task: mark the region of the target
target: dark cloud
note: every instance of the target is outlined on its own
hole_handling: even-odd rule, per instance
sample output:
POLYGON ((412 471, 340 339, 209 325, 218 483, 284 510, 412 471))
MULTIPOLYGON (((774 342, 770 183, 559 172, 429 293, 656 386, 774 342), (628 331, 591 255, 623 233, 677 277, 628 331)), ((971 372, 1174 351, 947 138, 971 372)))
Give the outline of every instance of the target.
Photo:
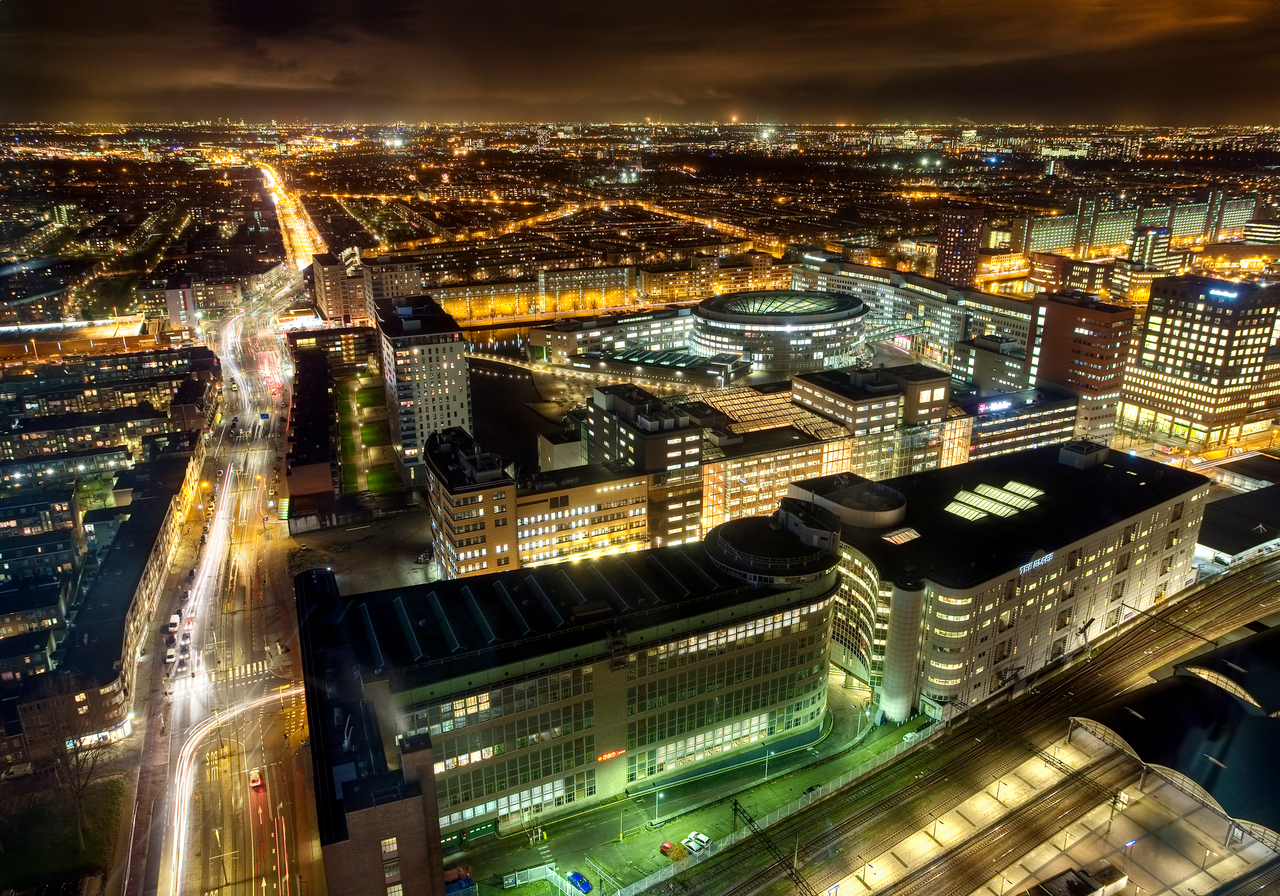
POLYGON ((675 0, 628 4, 589 0, 430 0, 133 0, 129 2, 0 0, 0 119, 143 120, 227 117, 328 120, 729 119, 812 121, 954 120, 1127 121, 1158 123, 1268 122, 1280 111, 1280 5, 1271 0, 850 0, 715 3, 675 0))

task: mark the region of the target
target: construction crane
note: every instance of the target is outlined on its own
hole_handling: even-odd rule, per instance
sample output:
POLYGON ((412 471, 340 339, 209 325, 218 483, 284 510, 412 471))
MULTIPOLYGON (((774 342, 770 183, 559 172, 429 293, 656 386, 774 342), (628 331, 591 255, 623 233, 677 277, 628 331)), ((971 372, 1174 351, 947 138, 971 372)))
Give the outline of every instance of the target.
POLYGON ((765 846, 774 858, 776 863, 793 882, 796 886, 797 892, 803 896, 819 896, 803 876, 799 872, 798 868, 788 856, 782 852, 765 831, 758 826, 749 812, 735 799, 732 803, 732 808, 736 817, 740 818, 765 846))

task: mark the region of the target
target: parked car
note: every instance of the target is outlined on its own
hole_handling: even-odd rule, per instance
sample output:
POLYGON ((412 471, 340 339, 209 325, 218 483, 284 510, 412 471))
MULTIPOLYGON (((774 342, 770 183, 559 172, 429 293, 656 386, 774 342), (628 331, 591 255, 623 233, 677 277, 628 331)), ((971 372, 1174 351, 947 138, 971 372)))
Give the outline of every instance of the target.
POLYGON ((804 792, 805 795, 809 797, 814 797, 823 794, 823 785, 819 784, 814 784, 807 788, 804 792))
POLYGON ((592 883, 578 872, 570 872, 567 876, 567 880, 577 889, 583 894, 590 893, 592 889, 592 883))
POLYGON ((682 840, 682 844, 689 853, 695 855, 701 852, 705 848, 703 843, 691 835, 682 840))
POLYGON ((185 601, 189 600, 190 596, 190 589, 185 589, 181 596, 181 600, 185 602, 185 601))
POLYGON ((166 650, 165 661, 166 665, 174 663, 176 658, 176 652, 174 648, 170 648, 166 650))
POLYGON ((711 842, 708 836, 698 831, 692 831, 689 835, 688 839, 696 841, 701 847, 705 848, 711 842))
POLYGON ((15 778, 22 777, 32 774, 34 769, 33 763, 28 761, 13 764, 0 773, 0 780, 7 780, 15 778))
POLYGON ((670 841, 664 841, 659 848, 660 853, 667 856, 671 856, 676 849, 676 847, 674 843, 670 841))

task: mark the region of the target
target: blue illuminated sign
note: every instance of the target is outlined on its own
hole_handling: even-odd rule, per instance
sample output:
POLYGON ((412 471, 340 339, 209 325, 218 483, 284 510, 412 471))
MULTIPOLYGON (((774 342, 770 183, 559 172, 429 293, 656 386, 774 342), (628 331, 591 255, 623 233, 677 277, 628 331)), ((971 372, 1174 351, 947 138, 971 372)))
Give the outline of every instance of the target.
POLYGON ((1024 575, 1052 561, 1054 556, 1053 552, 1031 561, 1023 565, 1019 569, 1019 575, 1024 575))

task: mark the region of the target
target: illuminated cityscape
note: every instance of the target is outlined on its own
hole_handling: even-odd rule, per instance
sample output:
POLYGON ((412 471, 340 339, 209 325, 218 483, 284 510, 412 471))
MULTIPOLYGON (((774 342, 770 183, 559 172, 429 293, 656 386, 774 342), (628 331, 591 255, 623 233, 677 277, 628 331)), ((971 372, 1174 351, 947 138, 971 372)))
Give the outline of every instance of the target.
POLYGON ((1280 136, 1272 84, 1280 11, 1248 0, 1112 8, 1066 0, 1043 9, 865 8, 551 10, 547 5, 476 10, 151 6, 110 14, 77 4, 57 12, 0 3, 0 556, 0 896, 478 896, 481 892, 667 894, 1204 896, 1280 892, 1280 670, 1280 249, 1280 136))

